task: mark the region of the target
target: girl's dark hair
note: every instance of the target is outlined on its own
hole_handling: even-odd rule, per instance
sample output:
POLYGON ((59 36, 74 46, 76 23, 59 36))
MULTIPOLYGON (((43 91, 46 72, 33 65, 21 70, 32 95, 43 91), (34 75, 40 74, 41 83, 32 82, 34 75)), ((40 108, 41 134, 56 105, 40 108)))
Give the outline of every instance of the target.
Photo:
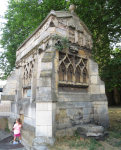
POLYGON ((22 124, 22 122, 20 118, 17 119, 17 120, 19 124, 22 124))

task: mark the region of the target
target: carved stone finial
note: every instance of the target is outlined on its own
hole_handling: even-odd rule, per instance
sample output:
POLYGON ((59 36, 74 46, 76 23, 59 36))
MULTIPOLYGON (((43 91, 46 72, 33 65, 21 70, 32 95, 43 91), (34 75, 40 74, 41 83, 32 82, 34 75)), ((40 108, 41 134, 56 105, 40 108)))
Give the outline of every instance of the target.
POLYGON ((74 10, 76 9, 76 6, 73 4, 71 4, 69 8, 69 11, 71 11, 71 13, 75 11, 74 10))

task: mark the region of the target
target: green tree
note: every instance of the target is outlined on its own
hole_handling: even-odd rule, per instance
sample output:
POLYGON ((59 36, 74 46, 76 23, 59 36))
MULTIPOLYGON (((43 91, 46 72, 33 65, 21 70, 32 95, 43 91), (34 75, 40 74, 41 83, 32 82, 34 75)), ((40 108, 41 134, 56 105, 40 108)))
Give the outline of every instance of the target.
POLYGON ((3 33, 1 38, 0 43, 2 46, 3 49, 4 47, 5 52, 3 52, 0 58, 0 70, 1 68, 4 72, 5 73, 1 73, 0 77, 1 79, 5 79, 10 75, 11 71, 15 68, 16 52, 17 49, 20 45, 39 25, 44 19, 47 15, 52 9, 57 10, 62 10, 66 8, 65 6, 67 6, 67 2, 62 0, 63 1, 55 0, 43 0, 43 2, 39 3, 38 0, 9 0, 8 9, 5 15, 5 19, 7 19, 7 23, 5 23, 4 28, 2 28, 3 33))
POLYGON ((8 9, 6 13, 5 17, 7 20, 7 22, 2 30, 3 30, 2 38, 0 42, 2 46, 6 51, 2 54, 0 61, 0 68, 4 70, 5 73, 0 78, 5 79, 10 73, 14 68, 15 62, 15 53, 19 45, 32 33, 43 20, 52 9, 57 11, 58 10, 63 10, 67 11, 69 7, 70 4, 73 3, 77 6, 76 12, 80 19, 84 21, 84 22, 92 33, 93 35, 93 41, 94 45, 93 50, 93 57, 95 61, 99 64, 100 71, 102 67, 107 64, 107 63, 110 59, 111 47, 110 42, 115 43, 119 42, 119 38, 121 34, 120 30, 121 26, 121 16, 120 18, 121 10, 121 2, 120 0, 114 1, 116 0, 92 0, 94 1, 86 0, 70 0, 70 2, 68 2, 64 0, 44 0, 40 3, 39 4, 37 0, 22 0, 19 2, 13 1, 15 0, 10 0, 8 9))
POLYGON ((114 1, 116 0, 94 0, 92 1, 88 0, 84 0, 78 1, 74 0, 76 6, 77 5, 78 6, 76 11, 79 16, 85 23, 93 34, 93 47, 94 45, 93 52, 93 57, 95 61, 99 64, 99 69, 107 63, 108 60, 109 62, 110 57, 110 53, 112 48, 110 44, 111 42, 115 43, 119 42, 119 38, 121 34, 120 30, 121 26, 121 20, 120 16, 121 12, 121 2, 120 0, 114 1))
POLYGON ((111 53, 113 57, 114 58, 110 58, 110 59, 105 66, 103 66, 100 72, 100 77, 104 80, 106 87, 109 91, 111 91, 115 88, 114 87, 118 90, 120 90, 121 88, 121 48, 116 48, 115 50, 111 52, 111 53))

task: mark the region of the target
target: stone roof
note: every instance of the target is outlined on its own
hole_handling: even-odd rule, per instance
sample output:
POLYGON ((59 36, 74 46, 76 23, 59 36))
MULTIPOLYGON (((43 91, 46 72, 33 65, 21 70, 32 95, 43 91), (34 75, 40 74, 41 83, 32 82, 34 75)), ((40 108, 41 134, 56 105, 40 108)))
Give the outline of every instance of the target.
MULTIPOLYGON (((52 10, 47 16, 35 30, 22 44, 18 47, 17 51, 32 37, 44 24, 51 15, 52 15, 58 18, 72 18, 78 22, 73 21, 71 25, 73 24, 73 27, 75 27, 77 23, 80 23, 88 33, 92 36, 91 32, 89 31, 87 27, 84 23, 78 16, 75 12, 71 13, 73 12, 65 11, 56 11, 52 10)), ((79 27, 75 28, 78 30, 77 28, 79 27)))

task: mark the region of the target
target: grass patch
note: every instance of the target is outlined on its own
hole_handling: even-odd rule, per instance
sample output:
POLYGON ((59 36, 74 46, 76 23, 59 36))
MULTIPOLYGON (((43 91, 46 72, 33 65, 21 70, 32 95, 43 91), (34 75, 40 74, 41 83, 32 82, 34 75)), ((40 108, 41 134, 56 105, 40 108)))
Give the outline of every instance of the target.
POLYGON ((109 131, 110 135, 110 138, 114 138, 119 139, 121 138, 121 133, 114 131, 109 131))
POLYGON ((117 131, 121 133, 121 108, 109 108, 109 117, 110 123, 110 127, 109 131, 117 131))
POLYGON ((97 148, 98 146, 98 148, 102 146, 102 144, 94 139, 93 139, 91 140, 90 141, 90 145, 88 146, 89 148, 89 150, 96 150, 97 148))

